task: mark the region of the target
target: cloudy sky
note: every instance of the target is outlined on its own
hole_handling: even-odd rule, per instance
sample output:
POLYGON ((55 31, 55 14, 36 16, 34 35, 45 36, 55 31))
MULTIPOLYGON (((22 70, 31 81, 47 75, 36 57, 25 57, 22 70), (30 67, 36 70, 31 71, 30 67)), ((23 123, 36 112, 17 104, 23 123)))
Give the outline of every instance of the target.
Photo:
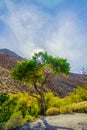
POLYGON ((38 50, 42 50, 46 51, 52 55, 55 56, 64 57, 62 58, 67 58, 71 66, 71 71, 74 72, 80 72, 81 68, 87 66, 87 0, 0 0, 0 48, 7 48, 13 51, 14 51, 24 57, 30 58, 33 53, 38 50))

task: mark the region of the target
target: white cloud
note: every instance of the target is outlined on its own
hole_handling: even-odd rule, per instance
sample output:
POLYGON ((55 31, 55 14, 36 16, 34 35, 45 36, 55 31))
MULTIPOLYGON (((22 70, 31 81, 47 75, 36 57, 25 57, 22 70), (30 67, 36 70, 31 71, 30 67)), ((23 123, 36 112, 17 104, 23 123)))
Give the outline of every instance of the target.
POLYGON ((71 63, 72 71, 76 71, 77 68, 79 71, 79 67, 81 67, 85 65, 86 64, 86 60, 85 60, 87 55, 86 46, 87 46, 86 44, 87 40, 85 32, 84 33, 82 28, 83 27, 81 27, 79 22, 74 15, 70 14, 63 14, 66 16, 62 16, 58 17, 58 18, 55 23, 56 24, 55 28, 53 27, 52 33, 49 40, 47 42, 47 47, 50 53, 54 54, 54 55, 62 57, 67 58, 70 63, 71 63), (49 49, 50 47, 50 51, 49 49))
POLYGON ((17 9, 13 3, 9 1, 6 1, 8 7, 10 12, 10 17, 8 17, 7 22, 8 23, 10 27, 13 31, 16 37, 19 42, 19 44, 20 48, 27 57, 30 57, 31 54, 34 50, 39 49, 43 49, 41 48, 45 46, 43 44, 42 46, 43 39, 44 41, 45 43, 45 37, 42 36, 46 35, 46 26, 48 26, 49 17, 40 11, 39 11, 37 7, 33 5, 31 5, 27 7, 27 5, 21 8, 20 6, 18 10, 15 9, 17 9))
POLYGON ((8 7, 10 13, 8 17, 9 18, 4 19, 7 23, 12 31, 14 35, 17 40, 17 44, 13 43, 14 49, 17 45, 26 57, 30 57, 34 50, 39 50, 37 49, 45 50, 52 54, 53 55, 63 57, 68 59, 71 65, 73 71, 75 71, 79 70, 79 67, 81 67, 85 65, 86 64, 86 60, 85 60, 87 55, 86 48, 86 40, 87 42, 86 34, 81 26, 79 21, 74 14, 70 12, 70 13, 65 12, 60 13, 60 15, 55 16, 55 19, 52 15, 45 13, 47 12, 42 12, 39 8, 32 4, 28 5, 20 6, 16 7, 16 3, 15 5, 12 1, 6 0, 6 3, 8 7))

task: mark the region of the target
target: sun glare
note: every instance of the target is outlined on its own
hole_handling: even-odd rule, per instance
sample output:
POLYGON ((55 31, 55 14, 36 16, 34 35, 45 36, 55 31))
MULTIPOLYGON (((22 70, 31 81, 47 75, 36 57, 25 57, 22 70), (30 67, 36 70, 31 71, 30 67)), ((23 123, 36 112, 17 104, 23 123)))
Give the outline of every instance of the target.
POLYGON ((44 52, 44 50, 42 49, 35 49, 31 55, 32 57, 35 53, 44 52))

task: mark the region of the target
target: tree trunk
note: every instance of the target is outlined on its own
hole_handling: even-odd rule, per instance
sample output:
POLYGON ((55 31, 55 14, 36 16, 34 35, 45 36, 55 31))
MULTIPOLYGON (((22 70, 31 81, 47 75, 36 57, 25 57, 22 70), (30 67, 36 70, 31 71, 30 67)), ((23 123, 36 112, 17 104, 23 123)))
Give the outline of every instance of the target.
POLYGON ((44 115, 45 115, 46 108, 45 97, 44 99, 44 94, 42 94, 40 95, 41 99, 40 97, 41 110, 41 114, 44 115))
POLYGON ((34 83, 34 87, 36 91, 40 96, 40 100, 39 98, 41 109, 40 114, 45 115, 46 107, 45 99, 44 95, 44 91, 43 88, 44 82, 43 82, 40 88, 35 84, 37 83, 34 83))

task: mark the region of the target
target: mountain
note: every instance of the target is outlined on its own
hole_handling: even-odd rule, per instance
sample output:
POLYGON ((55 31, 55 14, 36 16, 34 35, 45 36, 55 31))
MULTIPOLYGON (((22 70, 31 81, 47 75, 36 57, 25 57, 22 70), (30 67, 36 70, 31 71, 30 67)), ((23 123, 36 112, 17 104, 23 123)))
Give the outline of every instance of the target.
POLYGON ((4 67, 5 68, 10 69, 16 65, 18 61, 20 61, 24 59, 18 55, 14 52, 7 49, 0 49, 0 66, 4 67))
MULTIPOLYGON (((20 61, 24 59, 15 53, 9 50, 5 49, 0 49, 0 93, 3 92, 14 92, 12 93, 21 92, 26 92, 24 91, 28 92, 29 91, 34 92, 34 90, 33 89, 29 89, 26 85, 21 82, 15 81, 13 80, 10 74, 10 69, 16 65, 18 61, 20 61)), ((75 89, 76 87, 81 86, 82 86, 82 87, 86 85, 87 87, 87 75, 78 74, 72 73, 70 73, 69 76, 65 77, 61 75, 60 75, 55 78, 51 79, 45 87, 45 90, 43 91, 51 91, 55 93, 55 94, 60 96, 63 97, 67 95, 75 89)))
POLYGON ((14 52, 8 49, 4 48, 5 49, 0 49, 0 52, 14 57, 18 59, 22 59, 23 58, 14 52))

